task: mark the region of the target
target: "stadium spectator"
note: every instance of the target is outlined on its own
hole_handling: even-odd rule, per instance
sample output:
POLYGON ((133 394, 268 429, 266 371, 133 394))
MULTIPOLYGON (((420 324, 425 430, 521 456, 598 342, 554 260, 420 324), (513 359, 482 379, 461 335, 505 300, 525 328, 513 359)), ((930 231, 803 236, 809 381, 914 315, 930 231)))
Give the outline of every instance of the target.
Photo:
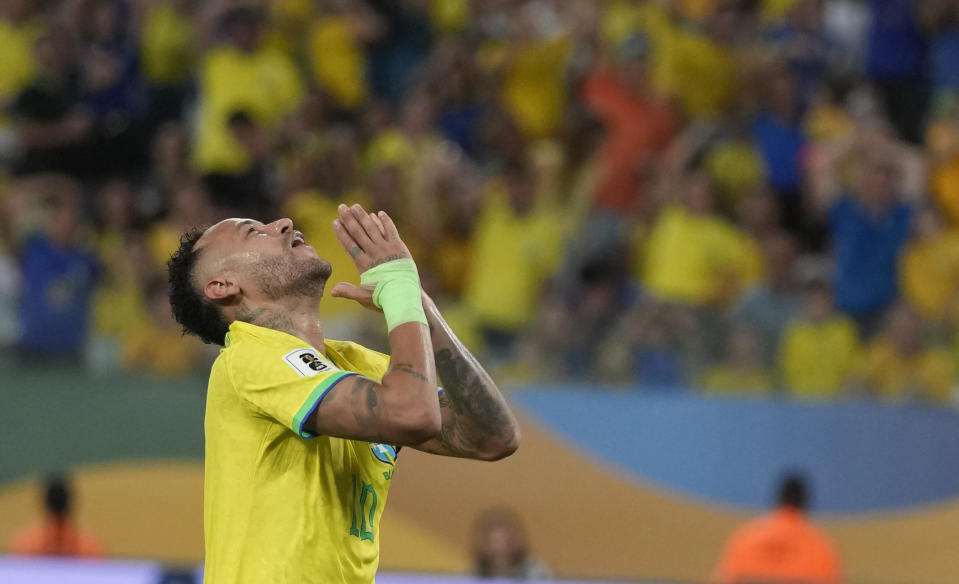
POLYGON ((918 314, 906 304, 900 302, 891 308, 886 316, 884 330, 867 346, 856 367, 853 386, 884 400, 897 401, 906 400, 942 403, 951 401, 956 378, 955 364, 948 352, 929 343, 924 339, 918 314))
MULTIPOLYGON (((5 73, 0 80, 0 102, 6 106, 31 82, 37 73, 38 65, 34 52, 34 44, 43 31, 44 22, 40 12, 40 5, 30 0, 5 1, 0 8, 0 67, 5 73)), ((2 125, 6 125, 8 121, 5 114, 2 119, 2 125)))
POLYGON ((724 353, 721 359, 705 371, 700 379, 700 386, 711 393, 722 394, 767 395, 774 389, 774 378, 763 362, 763 352, 759 333, 745 322, 732 324, 724 342, 724 353))
POLYGON ((121 364, 128 370, 144 372, 163 377, 180 377, 195 373, 200 365, 210 361, 216 354, 194 337, 183 335, 180 327, 174 319, 170 310, 166 280, 161 277, 153 279, 145 285, 144 300, 148 317, 137 322, 137 326, 127 330, 122 342, 121 364))
POLYGON ((669 105, 653 89, 649 71, 649 40, 641 33, 636 33, 623 42, 617 53, 612 67, 600 65, 587 76, 583 88, 583 99, 586 106, 603 122, 605 133, 601 147, 599 174, 594 200, 596 205, 611 213, 626 213, 649 209, 652 202, 644 186, 644 182, 656 164, 658 155, 664 151, 676 131, 677 119, 669 105))
POLYGON ((917 144, 922 136, 921 128, 929 97, 929 87, 926 73, 927 43, 920 30, 916 3, 911 0, 874 0, 869 3, 871 26, 869 32, 865 66, 865 72, 880 90, 885 110, 900 136, 917 144))
POLYGON ((792 3, 786 18, 778 25, 774 24, 768 43, 777 56, 787 64, 797 86, 797 106, 802 107, 807 106, 833 64, 838 59, 837 48, 824 27, 823 18, 823 5, 828 3, 818 0, 798 0, 792 3))
POLYGON ((679 202, 667 204, 661 211, 653 224, 643 253, 644 263, 641 280, 650 294, 659 300, 695 306, 726 306, 740 291, 756 282, 760 275, 749 269, 757 263, 750 261, 741 232, 715 212, 715 193, 710 180, 702 171, 682 178, 679 202))
POLYGON ((93 291, 100 271, 100 265, 93 251, 82 242, 79 191, 76 182, 66 177, 54 175, 38 175, 15 183, 0 211, 0 231, 19 259, 23 283, 20 308, 20 335, 18 343, 21 358, 46 360, 54 355, 63 362, 79 363, 87 337, 93 291))
POLYGON ((530 553, 527 536, 519 517, 509 509, 497 507, 486 510, 474 522, 472 538, 474 569, 475 575, 483 579, 509 578, 515 580, 529 580, 549 578, 550 570, 530 553))
POLYGON ((836 311, 830 286, 822 279, 814 279, 805 285, 802 304, 802 315, 786 327, 780 344, 779 365, 783 383, 792 395, 802 398, 822 398, 835 397, 843 390, 854 365, 858 349, 858 337, 854 323, 847 317, 836 311))
POLYGON ((34 57, 37 63, 37 73, 8 106, 16 139, 19 156, 14 169, 20 174, 54 171, 69 172, 88 177, 91 160, 98 153, 82 148, 92 143, 94 132, 94 118, 80 106, 81 86, 79 73, 71 51, 71 32, 52 24, 34 42, 34 57))
POLYGON ((819 206, 828 210, 836 264, 836 294, 838 307, 855 318, 863 335, 869 338, 875 331, 885 310, 898 296, 898 256, 909 237, 914 208, 908 200, 922 187, 905 181, 903 175, 910 170, 908 164, 909 151, 891 140, 886 130, 874 127, 862 131, 839 146, 829 159, 820 162, 817 171, 819 206), (851 159, 852 186, 848 193, 840 193, 837 165, 839 158, 851 159))
POLYGON ((27 528, 14 536, 8 548, 13 554, 28 555, 95 557, 104 555, 104 548, 101 542, 90 532, 77 526, 73 517, 74 493, 68 477, 54 476, 47 479, 42 486, 42 502, 44 517, 41 523, 27 528))
POLYGON ((783 332, 789 323, 800 314, 801 306, 800 295, 795 286, 794 268, 797 253, 795 240, 785 232, 774 232, 761 241, 764 258, 764 279, 742 293, 732 313, 733 318, 747 322, 754 326, 761 337, 761 346, 765 348, 764 359, 766 363, 772 363, 775 359, 783 332))
POLYGON ((920 210, 915 221, 915 237, 901 253, 901 287, 905 299, 927 322, 942 330, 948 330, 955 325, 956 312, 959 307, 959 232, 946 228, 940 215, 935 208, 927 206, 920 210))
POLYGON ((314 79, 329 94, 336 108, 346 111, 357 111, 370 96, 367 76, 368 63, 364 45, 377 39, 383 32, 383 24, 376 14, 362 2, 351 0, 342 0, 326 4, 321 8, 321 12, 312 22, 307 39, 310 66, 314 79))
MULTIPOLYGON (((138 22, 138 57, 147 91, 146 97, 149 110, 149 127, 154 128, 165 122, 183 117, 187 100, 190 94, 200 40, 194 22, 199 17, 197 4, 191 0, 162 0, 148 3, 135 17, 138 22)), ((134 10, 141 7, 134 4, 134 10)))
POLYGON ((733 47, 733 41, 742 18, 736 1, 722 0, 713 3, 702 27, 688 29, 664 14, 656 14, 655 9, 650 8, 654 30, 651 34, 654 44, 655 79, 659 88, 678 99, 687 115, 694 118, 705 118, 720 116, 733 102, 739 82, 736 53, 733 47))
POLYGON ((768 183, 779 198, 786 224, 794 231, 798 231, 803 215, 801 196, 802 179, 801 156, 806 142, 800 124, 801 104, 793 74, 786 68, 777 68, 767 74, 763 84, 765 92, 764 106, 757 115, 753 123, 753 137, 763 157, 768 174, 768 183))
POLYGON ((791 474, 784 477, 778 488, 774 510, 764 516, 754 519, 738 529, 726 543, 712 580, 716 584, 744 584, 760 582, 771 584, 837 584, 841 579, 838 552, 829 537, 808 519, 810 496, 807 480, 800 475, 791 474))
POLYGON ((929 176, 932 199, 942 211, 951 228, 959 225, 959 126, 956 122, 955 112, 959 110, 958 105, 932 121, 927 129, 927 148, 931 165, 929 176))
POLYGON ((92 314, 92 346, 97 366, 109 369, 119 365, 120 342, 130 331, 142 325, 146 320, 146 309, 143 288, 144 278, 151 265, 146 253, 146 246, 143 230, 135 209, 135 195, 129 182, 123 178, 115 177, 105 181, 96 194, 96 228, 95 238, 98 260, 102 269, 93 301, 92 314))
POLYGON ((79 62, 82 89, 80 103, 83 109, 92 115, 96 123, 96 140, 93 145, 100 154, 98 162, 104 172, 139 169, 144 162, 139 144, 144 127, 146 108, 145 95, 139 69, 137 46, 131 35, 131 14, 127 4, 113 0, 97 0, 90 3, 78 22, 79 62))
POLYGON ((167 208, 163 216, 150 224, 145 231, 146 242, 155 273, 162 270, 169 258, 179 245, 179 239, 184 230, 196 225, 212 224, 217 215, 211 203, 204 184, 200 179, 187 176, 181 182, 170 187, 167 208))
POLYGON ((504 180, 492 180, 487 184, 474 235, 473 250, 464 298, 476 315, 493 363, 507 359, 522 328, 527 325, 535 314, 538 301, 546 278, 557 265, 564 235, 557 208, 539 189, 540 183, 536 169, 530 164, 509 171, 504 180))
POLYGON ((366 2, 375 13, 382 24, 383 30, 369 46, 367 52, 369 65, 368 70, 370 87, 375 94, 394 103, 398 102, 402 94, 408 89, 418 67, 428 56, 432 35, 429 25, 429 16, 426 2, 395 2, 391 0, 368 0, 366 2))
POLYGON ((567 93, 564 82, 570 47, 570 37, 555 26, 558 15, 548 3, 538 10, 533 5, 517 3, 508 8, 510 20, 505 39, 491 39, 492 43, 503 43, 501 62, 496 65, 496 75, 503 79, 500 98, 504 107, 516 121, 525 135, 533 140, 555 135, 560 128, 566 105, 567 93))
POLYGON ((936 113, 940 113, 954 105, 959 94, 959 4, 953 0, 933 0, 919 3, 920 22, 929 38, 930 79, 932 87, 932 102, 931 109, 936 113))
POLYGON ((265 45, 263 41, 263 11, 254 5, 240 3, 227 8, 219 21, 223 30, 223 41, 212 48, 205 56, 199 75, 199 114, 194 162, 201 173, 207 177, 214 201, 217 205, 238 207, 263 201, 241 199, 242 195, 262 197, 263 193, 235 193, 234 187, 250 169, 251 161, 249 154, 230 132, 230 117, 242 112, 253 126, 274 130, 301 102, 303 90, 299 71, 290 57, 265 45))

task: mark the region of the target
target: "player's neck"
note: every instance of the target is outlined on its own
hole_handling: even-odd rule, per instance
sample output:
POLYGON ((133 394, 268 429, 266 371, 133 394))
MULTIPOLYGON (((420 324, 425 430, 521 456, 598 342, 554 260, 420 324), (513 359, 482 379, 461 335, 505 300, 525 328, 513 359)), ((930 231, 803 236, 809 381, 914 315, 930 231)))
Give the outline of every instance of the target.
POLYGON ((316 302, 307 303, 292 300, 285 302, 275 302, 252 305, 245 303, 236 309, 234 319, 287 333, 307 342, 319 351, 325 354, 324 345, 324 336, 316 302))

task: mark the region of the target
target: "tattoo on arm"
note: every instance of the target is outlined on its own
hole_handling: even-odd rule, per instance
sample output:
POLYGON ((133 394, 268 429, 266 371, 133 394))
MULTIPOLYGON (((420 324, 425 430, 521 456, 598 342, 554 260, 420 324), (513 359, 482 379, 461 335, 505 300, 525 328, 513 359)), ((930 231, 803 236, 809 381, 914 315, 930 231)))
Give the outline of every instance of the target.
POLYGON ((476 451, 483 441, 491 438, 499 441, 508 442, 514 438, 515 430, 505 403, 495 386, 491 386, 480 372, 482 368, 464 350, 439 349, 434 354, 436 368, 445 390, 439 395, 439 404, 444 413, 444 423, 437 440, 452 454, 466 456, 476 451))
POLYGON ((391 366, 392 369, 406 373, 416 378, 425 383, 430 383, 430 379, 425 375, 417 371, 411 364, 403 363, 396 363, 391 366))
POLYGON ((387 262, 399 259, 404 259, 408 256, 401 254, 393 254, 388 256, 378 259, 374 261, 369 265, 367 269, 370 269, 377 266, 387 262))
MULTIPOLYGON (((377 391, 378 384, 372 380, 358 376, 353 383, 349 397, 350 409, 357 424, 363 427, 373 428, 379 421, 383 417, 377 391)), ((372 442, 388 442, 383 436, 378 434, 371 434, 362 438, 372 442)), ((314 415, 314 420, 318 417, 319 412, 328 401, 324 400, 320 402, 314 415)), ((322 434, 323 428, 317 428, 314 421, 314 427, 322 434)))
POLYGON ((357 423, 366 425, 378 421, 379 415, 377 410, 378 400, 375 381, 365 379, 357 379, 352 389, 351 401, 353 405, 352 409, 354 417, 357 423))

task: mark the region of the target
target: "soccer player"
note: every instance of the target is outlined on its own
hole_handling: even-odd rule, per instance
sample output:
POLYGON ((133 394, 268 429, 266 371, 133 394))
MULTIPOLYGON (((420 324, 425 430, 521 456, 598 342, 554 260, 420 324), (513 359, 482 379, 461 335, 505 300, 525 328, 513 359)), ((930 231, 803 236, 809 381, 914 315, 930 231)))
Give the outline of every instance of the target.
POLYGON ((390 357, 350 342, 325 339, 318 306, 331 269, 286 218, 267 224, 251 219, 226 219, 203 231, 187 232, 169 263, 170 299, 174 314, 186 331, 224 347, 211 369, 206 409, 205 528, 207 583, 373 583, 378 562, 379 526, 398 452, 403 445, 435 454, 489 460, 501 459, 515 451, 521 439, 517 422, 490 376, 454 335, 428 296, 421 292, 416 267, 392 220, 384 213, 368 214, 362 207, 341 205, 333 229, 361 272, 361 287, 340 282, 331 293, 383 311, 389 333, 390 357))

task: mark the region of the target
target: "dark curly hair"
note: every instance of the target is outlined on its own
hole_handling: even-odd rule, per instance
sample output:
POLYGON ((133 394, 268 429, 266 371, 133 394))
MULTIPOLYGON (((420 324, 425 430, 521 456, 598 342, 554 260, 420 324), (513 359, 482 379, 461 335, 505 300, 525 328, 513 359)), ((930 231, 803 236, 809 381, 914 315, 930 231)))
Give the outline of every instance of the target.
POLYGON ((167 263, 169 282, 169 299, 174 317, 182 327, 185 334, 194 334, 206 343, 211 344, 223 345, 229 325, 216 306, 197 289, 194 283, 194 272, 196 263, 199 257, 199 251, 193 248, 204 232, 206 228, 195 228, 184 233, 180 240, 179 247, 167 263))

